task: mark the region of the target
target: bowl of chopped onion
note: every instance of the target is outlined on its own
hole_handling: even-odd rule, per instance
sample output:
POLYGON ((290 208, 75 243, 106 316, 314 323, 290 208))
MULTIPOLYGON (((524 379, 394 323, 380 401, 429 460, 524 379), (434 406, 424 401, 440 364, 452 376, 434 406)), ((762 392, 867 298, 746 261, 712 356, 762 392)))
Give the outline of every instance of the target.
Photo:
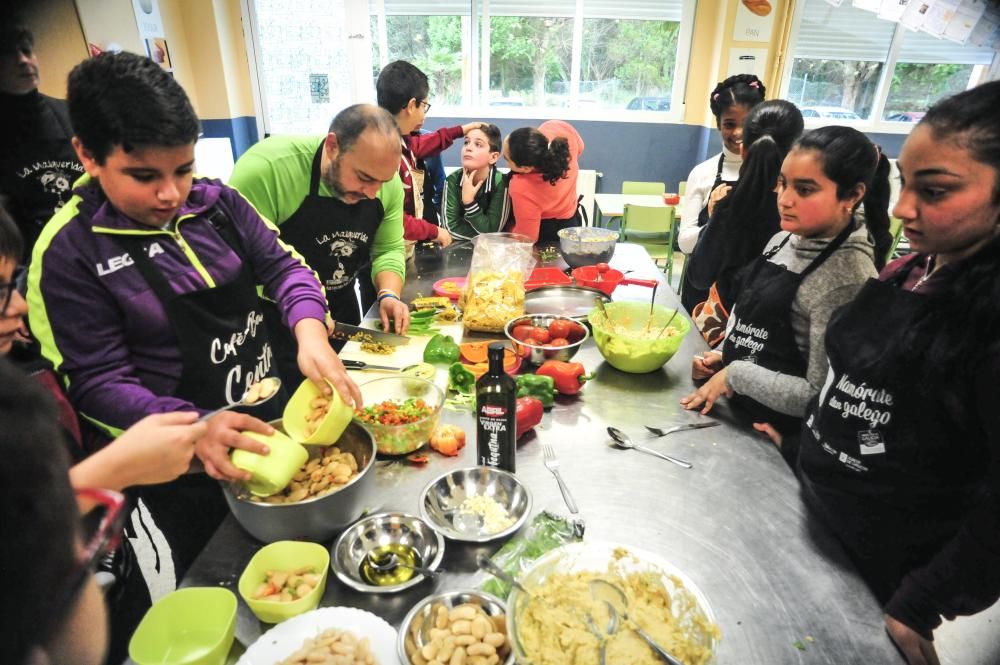
POLYGON ((655 303, 651 311, 649 304, 642 302, 617 301, 606 304, 604 308, 594 308, 588 315, 588 320, 591 325, 595 342, 601 354, 613 367, 627 373, 647 373, 657 370, 674 356, 690 328, 689 318, 682 312, 674 316, 675 310, 655 303))
POLYGON ((371 433, 375 440, 377 452, 388 455, 401 455, 410 453, 427 444, 440 419, 440 414, 444 401, 444 392, 435 383, 421 378, 409 376, 392 376, 373 380, 360 385, 364 407, 355 411, 354 420, 371 433))
POLYGON ((451 540, 479 543, 500 539, 517 531, 526 521, 531 511, 532 499, 530 491, 514 474, 493 467, 477 466, 450 471, 432 480, 423 490, 418 503, 422 517, 436 531, 451 540))

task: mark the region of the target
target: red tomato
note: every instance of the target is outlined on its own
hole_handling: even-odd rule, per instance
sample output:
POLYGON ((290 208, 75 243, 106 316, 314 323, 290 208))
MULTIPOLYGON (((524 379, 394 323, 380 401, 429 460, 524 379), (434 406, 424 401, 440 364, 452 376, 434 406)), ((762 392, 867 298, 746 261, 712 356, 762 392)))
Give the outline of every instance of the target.
POLYGON ((551 339, 551 337, 547 329, 540 328, 535 328, 531 333, 527 342, 536 345, 548 345, 551 339))
POLYGON ((570 321, 563 319, 556 319, 549 324, 548 331, 552 339, 555 340, 561 338, 568 338, 572 324, 570 321))
POLYGON ((569 322, 569 328, 567 336, 568 341, 571 343, 578 341, 585 336, 585 329, 581 324, 574 322, 569 322))
POLYGON ((569 341, 563 337, 558 337, 551 340, 549 346, 554 347, 565 347, 569 345, 569 341))
POLYGON ((511 335, 518 341, 526 341, 536 329, 533 325, 522 324, 514 327, 511 331, 511 335))

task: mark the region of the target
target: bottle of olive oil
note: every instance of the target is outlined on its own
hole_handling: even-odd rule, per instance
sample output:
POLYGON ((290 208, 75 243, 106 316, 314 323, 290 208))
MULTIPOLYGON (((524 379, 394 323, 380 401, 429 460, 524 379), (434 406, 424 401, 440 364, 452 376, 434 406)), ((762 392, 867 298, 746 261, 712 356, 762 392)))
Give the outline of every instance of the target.
POLYGON ((476 382, 477 454, 479 465, 496 467, 511 472, 515 472, 516 410, 516 381, 504 371, 504 344, 496 342, 489 345, 488 350, 489 370, 476 382))

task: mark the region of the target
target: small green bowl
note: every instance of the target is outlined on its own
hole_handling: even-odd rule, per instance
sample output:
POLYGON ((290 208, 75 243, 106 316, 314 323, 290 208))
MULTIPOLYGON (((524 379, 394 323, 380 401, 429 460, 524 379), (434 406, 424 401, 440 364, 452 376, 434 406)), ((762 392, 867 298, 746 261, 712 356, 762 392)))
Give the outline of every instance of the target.
POLYGON ((296 472, 306 464, 309 454, 306 448, 277 430, 269 436, 250 431, 243 431, 243 435, 270 446, 269 454, 262 455, 242 449, 234 448, 231 453, 232 462, 236 467, 251 472, 252 478, 244 484, 250 492, 258 496, 271 496, 288 486, 296 472))
POLYGON ((148 610, 132 637, 129 646, 129 657, 140 665, 221 665, 225 662, 234 638, 237 604, 236 596, 228 590, 220 587, 191 587, 175 591, 162 598, 148 610))
POLYGON ((296 541, 277 541, 260 549, 250 561, 240 578, 238 584, 239 593, 258 619, 266 623, 277 623, 303 613, 317 608, 325 590, 330 564, 330 554, 326 548, 316 543, 296 541), (288 602, 269 601, 253 599, 252 595, 256 589, 265 579, 268 571, 291 571, 311 566, 320 577, 320 581, 312 591, 300 599, 288 602))
POLYGON ((301 383, 287 403, 283 411, 282 427, 293 440, 306 445, 328 445, 336 442, 350 423, 353 416, 353 408, 343 401, 338 392, 334 389, 331 396, 330 408, 312 435, 306 435, 307 417, 312 411, 310 404, 314 398, 321 396, 319 388, 310 380, 306 379, 301 383))
POLYGON ((650 318, 650 304, 641 302, 616 301, 605 304, 606 318, 600 308, 593 308, 588 315, 588 320, 591 325, 595 342, 601 354, 613 367, 627 373, 647 373, 657 370, 670 360, 680 347, 690 328, 690 321, 682 311, 670 321, 675 310, 655 304, 650 318), (667 324, 676 329, 676 334, 656 337, 667 324))

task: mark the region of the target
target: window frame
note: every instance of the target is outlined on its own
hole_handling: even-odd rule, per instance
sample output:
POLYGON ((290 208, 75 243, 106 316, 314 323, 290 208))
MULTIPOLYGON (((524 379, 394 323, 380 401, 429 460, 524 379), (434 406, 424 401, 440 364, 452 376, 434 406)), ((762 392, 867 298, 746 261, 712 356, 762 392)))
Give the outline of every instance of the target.
MULTIPOLYGON (((834 124, 850 126, 866 132, 893 134, 908 134, 917 123, 882 120, 892 82, 892 78, 902 46, 904 36, 908 29, 900 23, 896 22, 875 92, 871 119, 848 120, 826 117, 804 118, 805 128, 811 129, 834 124)), ((780 98, 788 98, 796 49, 798 45, 801 24, 805 11, 806 0, 801 0, 795 3, 793 19, 790 23, 790 37, 781 73, 780 98)), ((997 68, 1000 58, 995 53, 992 65, 975 65, 966 90, 988 80, 989 72, 997 68)), ((872 13, 872 20, 882 20, 872 13)))

